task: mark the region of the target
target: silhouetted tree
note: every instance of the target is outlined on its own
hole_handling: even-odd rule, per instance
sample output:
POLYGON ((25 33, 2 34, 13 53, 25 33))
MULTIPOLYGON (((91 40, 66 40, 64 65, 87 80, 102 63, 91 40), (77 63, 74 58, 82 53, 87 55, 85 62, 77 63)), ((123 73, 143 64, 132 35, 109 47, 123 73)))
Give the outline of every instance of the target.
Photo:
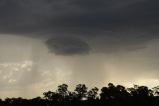
POLYGON ((92 89, 88 91, 87 96, 88 100, 95 100, 97 98, 98 92, 99 89, 96 87, 92 88, 92 89))
POLYGON ((117 100, 121 99, 120 100, 123 99, 124 99, 130 96, 130 94, 129 94, 124 86, 118 85, 116 86, 111 83, 110 84, 109 82, 108 87, 103 87, 101 90, 101 95, 100 93, 101 99, 102 100, 106 100, 119 99, 117 100))
POLYGON ((153 88, 152 87, 153 95, 158 96, 159 96, 159 86, 157 86, 153 88))
POLYGON ((60 95, 58 93, 49 91, 48 92, 44 92, 43 94, 45 99, 52 101, 59 101, 60 95))
POLYGON ((87 88, 85 84, 78 84, 75 89, 76 93, 77 91, 77 96, 79 100, 81 100, 85 98, 86 98, 87 92, 87 88))
POLYGON ((63 85, 59 85, 57 91, 57 92, 60 96, 59 100, 60 98, 60 101, 66 101, 70 99, 69 96, 70 92, 68 90, 68 85, 66 84, 61 84, 63 85))
POLYGON ((88 89, 85 84, 78 84, 76 87, 74 92, 68 91, 68 85, 64 84, 58 86, 57 90, 54 92, 50 91, 42 93, 44 94, 43 98, 39 97, 33 98, 33 99, 13 98, 6 98, 4 101, 0 99, 0 106, 158 106, 159 104, 159 96, 155 93, 158 93, 159 87, 155 87, 152 89, 147 88, 149 87, 143 86, 134 85, 134 87, 130 88, 125 88, 124 86, 120 85, 115 85, 111 83, 109 83, 107 87, 103 87, 101 90, 101 92, 99 96, 98 93, 99 88, 95 87, 89 90, 86 89, 88 89))
POLYGON ((130 92, 131 96, 135 96, 136 98, 136 96, 140 97, 144 97, 153 96, 153 91, 149 89, 147 88, 149 87, 143 86, 134 85, 134 88, 128 88, 128 89, 130 92))
POLYGON ((61 84, 63 85, 59 85, 58 88, 57 92, 62 96, 64 96, 62 97, 68 96, 69 91, 68 90, 68 85, 66 84, 61 84))

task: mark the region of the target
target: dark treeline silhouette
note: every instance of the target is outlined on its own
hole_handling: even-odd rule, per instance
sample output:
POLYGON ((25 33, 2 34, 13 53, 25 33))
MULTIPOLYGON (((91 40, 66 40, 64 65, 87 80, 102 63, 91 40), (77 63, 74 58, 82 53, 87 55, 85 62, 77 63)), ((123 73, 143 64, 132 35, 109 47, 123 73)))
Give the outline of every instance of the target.
POLYGON ((103 87, 100 92, 97 87, 95 87, 89 90, 88 89, 85 84, 78 84, 73 92, 68 90, 68 85, 64 84, 58 86, 57 90, 55 92, 51 91, 45 92, 43 93, 43 97, 37 97, 32 99, 14 98, 7 98, 4 100, 0 99, 0 106, 159 106, 159 86, 155 87, 151 89, 145 86, 142 86, 134 85, 134 87, 130 88, 125 88, 124 86, 120 85, 115 85, 111 83, 109 83, 107 87, 103 87))

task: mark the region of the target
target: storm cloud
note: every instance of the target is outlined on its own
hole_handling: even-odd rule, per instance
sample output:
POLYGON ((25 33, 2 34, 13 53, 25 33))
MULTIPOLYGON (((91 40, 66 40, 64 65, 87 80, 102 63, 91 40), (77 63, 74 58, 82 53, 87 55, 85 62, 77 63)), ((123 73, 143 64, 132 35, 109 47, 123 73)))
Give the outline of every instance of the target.
POLYGON ((55 54, 64 55, 68 55, 83 54, 88 54, 90 51, 91 50, 88 44, 80 39, 79 38, 69 37, 54 37, 56 38, 52 38, 46 41, 46 43, 48 47, 50 50, 50 52, 54 52, 55 54))
MULTIPOLYGON (((79 0, 60 0, 62 1, 54 0, 0 0, 0 14, 1 12, 0 21, 0 33, 5 34, 15 34, 20 36, 24 36, 37 38, 46 40, 58 36, 63 40, 62 36, 66 38, 72 36, 73 36, 73 39, 69 39, 70 42, 76 42, 71 40, 76 40, 80 37, 86 41, 77 41, 84 44, 80 48, 77 44, 71 49, 75 49, 75 46, 78 46, 78 48, 88 52, 88 45, 95 51, 103 53, 113 52, 116 50, 133 50, 145 48, 147 43, 153 39, 158 38, 159 30, 159 23, 158 19, 159 17, 158 6, 159 2, 156 0, 119 0, 98 0, 98 2, 95 0, 87 0, 83 1, 79 0)), ((56 49, 56 54, 58 53, 63 54, 64 51, 56 49)), ((70 54, 77 54, 70 50, 69 49, 70 54)), ((65 42, 69 42, 67 38, 65 42)), ((55 49, 54 47, 53 46, 51 50, 55 49)), ((67 43, 67 46, 71 45, 67 43)), ((65 46, 65 50, 66 48, 70 48, 65 46)), ((78 51, 81 52, 81 50, 78 51)))

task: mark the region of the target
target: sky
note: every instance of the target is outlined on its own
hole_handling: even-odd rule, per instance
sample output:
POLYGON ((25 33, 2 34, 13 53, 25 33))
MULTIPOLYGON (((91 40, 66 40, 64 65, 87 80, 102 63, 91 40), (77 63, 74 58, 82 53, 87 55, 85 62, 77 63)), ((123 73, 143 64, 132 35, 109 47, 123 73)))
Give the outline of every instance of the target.
POLYGON ((151 87, 159 85, 159 77, 158 79, 159 71, 159 24, 159 0, 80 0, 0 0, 0 86, 0 98, 11 97, 20 97, 30 98, 38 96, 41 96, 44 91, 55 90, 59 84, 65 83, 69 85, 69 89, 73 89, 77 84, 82 83, 86 84, 90 88, 96 86, 100 88, 107 85, 110 82, 123 85, 127 87, 133 86, 133 84, 145 85, 151 87))

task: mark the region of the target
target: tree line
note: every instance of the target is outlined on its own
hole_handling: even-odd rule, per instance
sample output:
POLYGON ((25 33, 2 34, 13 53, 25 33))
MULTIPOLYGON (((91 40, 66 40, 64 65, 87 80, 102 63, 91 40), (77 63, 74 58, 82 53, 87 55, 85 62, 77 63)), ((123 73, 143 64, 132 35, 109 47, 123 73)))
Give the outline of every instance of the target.
POLYGON ((114 85, 113 83, 109 83, 108 86, 101 88, 101 90, 100 90, 96 87, 93 88, 88 90, 88 87, 84 84, 78 84, 73 92, 68 90, 68 86, 67 84, 63 84, 58 86, 56 91, 48 91, 43 93, 43 97, 38 97, 31 99, 25 99, 20 97, 18 98, 7 98, 4 100, 0 99, 0 106, 92 106, 90 105, 95 106, 159 106, 159 86, 150 89, 146 86, 133 85, 135 86, 131 88, 127 88, 121 85, 114 85))

